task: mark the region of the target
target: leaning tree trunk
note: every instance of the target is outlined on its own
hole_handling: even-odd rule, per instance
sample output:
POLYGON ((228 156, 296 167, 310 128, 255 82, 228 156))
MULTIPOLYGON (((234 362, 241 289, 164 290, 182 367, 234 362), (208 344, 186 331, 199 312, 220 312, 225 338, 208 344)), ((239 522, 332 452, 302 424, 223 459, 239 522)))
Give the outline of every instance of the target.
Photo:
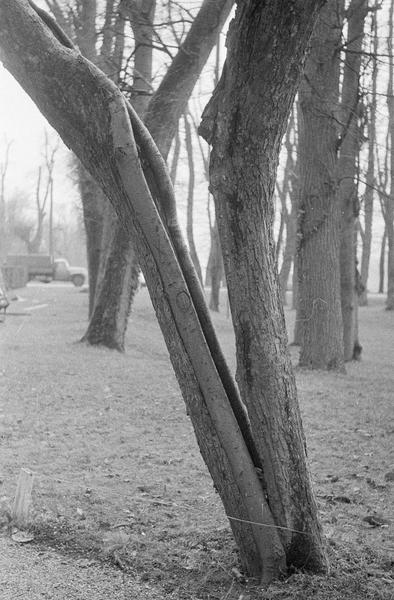
POLYGON ((355 226, 359 211, 359 205, 356 180, 357 174, 357 160, 360 145, 358 129, 359 101, 359 84, 364 26, 364 22, 368 7, 368 0, 352 0, 347 10, 348 22, 347 44, 344 63, 341 106, 342 120, 344 127, 341 138, 338 174, 339 180, 339 194, 341 205, 341 233, 340 254, 341 296, 344 348, 344 357, 346 362, 352 360, 356 341, 356 320, 357 314, 356 305, 357 301, 355 276, 356 266, 355 226))
MULTIPOLYGON (((0 59, 26 90, 52 125, 100 184, 135 243, 155 308, 197 437, 200 448, 222 500, 240 549, 242 563, 248 573, 267 584, 285 568, 285 554, 271 509, 266 500, 264 486, 255 469, 264 465, 252 461, 253 448, 245 440, 247 422, 236 417, 230 406, 228 383, 223 380, 204 317, 208 312, 199 302, 193 282, 196 274, 181 270, 178 261, 185 260, 173 231, 176 225, 167 210, 167 204, 160 204, 160 213, 167 218, 164 223, 156 209, 139 159, 137 147, 142 154, 145 171, 155 192, 160 190, 158 197, 174 203, 169 178, 158 153, 140 122, 118 89, 97 69, 77 52, 61 45, 37 16, 26 0, 3 0, 0 6, 0 59), (133 128, 138 140, 136 145, 133 135, 133 128)), ((286 450, 275 462, 280 469, 285 468, 283 460, 291 460, 289 484, 296 496, 285 496, 283 506, 295 505, 291 524, 302 528, 303 536, 291 529, 283 535, 292 551, 286 555, 295 565, 316 568, 325 567, 315 515, 315 506, 310 491, 299 418, 293 407, 286 404, 286 428, 291 424, 293 436, 299 443, 295 448, 292 444, 293 458, 287 456, 286 450), (296 479, 295 465, 299 474, 304 476, 302 485, 296 479)), ((298 60, 291 70, 300 65, 308 37, 302 28, 298 60)), ((281 440, 277 445, 277 451, 285 449, 281 440)), ((283 434, 280 428, 275 434, 281 439, 283 434)), ((313 20, 309 15, 307 22, 311 26, 313 20)), ((265 463, 268 475, 271 467, 265 463)))
POLYGON ((333 112, 338 104, 339 86, 339 63, 337 51, 341 38, 341 27, 335 5, 327 4, 320 14, 313 36, 311 52, 308 58, 305 76, 299 91, 298 155, 300 178, 300 192, 298 208, 297 262, 298 272, 298 299, 297 320, 299 341, 301 345, 299 362, 301 366, 313 369, 343 370, 343 340, 340 298, 339 247, 339 223, 340 209, 336 191, 337 163, 336 152, 337 136, 333 112))
POLYGON ((263 479, 268 501, 277 524, 281 526, 280 534, 289 563, 321 569, 325 564, 321 533, 316 518, 316 507, 311 488, 294 377, 287 349, 287 338, 275 263, 273 231, 273 197, 280 146, 302 69, 304 56, 318 9, 322 3, 311 0, 293 3, 295 10, 290 11, 288 3, 246 0, 239 4, 229 31, 227 61, 219 85, 204 111, 200 132, 212 146, 210 169, 211 188, 215 201, 236 342, 238 384, 249 414, 253 435, 263 462, 263 479))

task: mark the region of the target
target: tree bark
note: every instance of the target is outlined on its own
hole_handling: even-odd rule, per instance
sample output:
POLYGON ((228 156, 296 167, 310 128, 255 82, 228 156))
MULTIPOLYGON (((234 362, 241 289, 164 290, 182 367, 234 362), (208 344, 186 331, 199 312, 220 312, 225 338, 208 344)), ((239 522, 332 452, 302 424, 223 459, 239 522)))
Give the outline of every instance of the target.
POLYGON ((364 22, 368 9, 368 0, 352 0, 347 10, 348 24, 347 42, 343 72, 341 107, 343 129, 341 134, 339 163, 338 167, 339 187, 339 194, 341 205, 341 233, 340 252, 341 298, 344 347, 344 357, 346 362, 352 360, 354 348, 356 341, 356 289, 355 274, 356 262, 355 229, 356 222, 359 212, 359 204, 356 181, 357 171, 357 159, 360 145, 358 129, 359 105, 359 84, 364 26, 364 22))
MULTIPOLYGON (((102 73, 75 51, 62 47, 25 0, 4 0, 0 5, 0 59, 29 94, 49 121, 100 184, 116 210, 123 224, 133 237, 156 311, 197 437, 200 448, 222 500, 240 549, 243 565, 251 575, 268 583, 285 568, 285 555, 265 492, 229 402, 195 310, 195 304, 174 252, 175 248, 155 207, 142 171, 129 117, 130 112, 121 93, 102 73)), ((299 558, 303 555, 303 566, 321 567, 323 554, 316 551, 316 529, 310 519, 314 509, 313 498, 305 492, 299 499, 296 522, 309 525, 303 529, 302 546, 297 554, 299 558)), ((296 439, 300 436, 300 421, 294 418, 292 407, 286 406, 287 419, 296 430, 296 439)), ((304 463, 303 439, 301 446, 294 449, 293 463, 304 463)), ((153 170, 158 158, 148 153, 143 156, 153 170)), ((291 531, 285 537, 292 539, 293 556, 295 540, 301 541, 298 535, 291 531)), ((141 136, 141 129, 137 129, 139 150, 146 153, 141 136)), ((289 473, 294 478, 293 464, 289 473)), ((159 188, 164 184, 156 179, 159 188)))
POLYGON ((306 460, 304 441, 294 378, 287 349, 287 339, 275 263, 273 233, 273 198, 279 150, 303 65, 304 56, 318 10, 323 3, 314 1, 295 2, 291 12, 287 3, 246 0, 239 4, 229 31, 227 62, 221 80, 204 112, 200 132, 212 146, 210 169, 211 189, 214 197, 236 339, 237 363, 237 380, 249 414, 253 435, 263 463, 264 486, 276 523, 281 525, 280 536, 286 552, 288 563, 318 570, 325 569, 326 562, 306 460))
POLYGON ((299 364, 312 369, 343 370, 343 337, 340 295, 339 248, 339 225, 340 209, 337 193, 337 137, 335 117, 339 94, 339 64, 338 51, 342 29, 335 6, 330 2, 322 10, 315 28, 304 77, 299 90, 298 154, 300 177, 300 194, 298 208, 297 260, 298 278, 297 340, 301 345, 299 364))

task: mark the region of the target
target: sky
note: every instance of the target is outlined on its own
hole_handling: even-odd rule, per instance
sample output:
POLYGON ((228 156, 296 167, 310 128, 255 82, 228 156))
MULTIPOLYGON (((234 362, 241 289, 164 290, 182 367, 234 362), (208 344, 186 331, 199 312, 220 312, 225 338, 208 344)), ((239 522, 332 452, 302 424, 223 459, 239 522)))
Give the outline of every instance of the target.
MULTIPOLYGON (((19 190, 24 190, 33 202, 39 164, 43 164, 44 156, 44 140, 45 130, 49 132, 50 139, 53 144, 58 137, 26 93, 0 63, 0 164, 4 161, 6 142, 12 142, 9 158, 9 166, 5 186, 8 199, 19 190)), ((76 206, 79 202, 78 191, 69 174, 69 166, 70 154, 61 141, 56 158, 54 198, 55 214, 71 221, 76 215, 76 206)), ((209 247, 209 234, 207 214, 207 183, 200 178, 200 185, 196 193, 195 204, 195 230, 197 246, 200 251, 203 265, 207 262, 209 247)), ((185 227, 185 185, 177 184, 176 191, 179 199, 181 224, 185 227)), ((375 264, 379 250, 381 225, 377 222, 374 227, 378 229, 374 239, 375 264)), ((187 165, 184 160, 179 166, 180 178, 187 182, 187 165)), ((373 288, 377 286, 377 276, 374 272, 373 288)), ((208 98, 209 97, 202 97, 202 106, 208 98)), ((376 204, 376 214, 380 212, 376 204)), ((32 201, 31 211, 34 205, 32 201)))
MULTIPOLYGON (((23 190, 32 198, 34 198, 38 167, 43 164, 45 131, 49 134, 50 143, 55 143, 59 139, 56 133, 50 126, 30 98, 16 81, 0 63, 0 163, 4 162, 7 143, 11 142, 8 167, 5 185, 8 199, 18 190, 23 190)), ((57 201, 57 211, 67 212, 71 215, 77 198, 77 194, 73 184, 65 171, 69 153, 61 141, 56 157, 55 178, 55 205, 57 201)))

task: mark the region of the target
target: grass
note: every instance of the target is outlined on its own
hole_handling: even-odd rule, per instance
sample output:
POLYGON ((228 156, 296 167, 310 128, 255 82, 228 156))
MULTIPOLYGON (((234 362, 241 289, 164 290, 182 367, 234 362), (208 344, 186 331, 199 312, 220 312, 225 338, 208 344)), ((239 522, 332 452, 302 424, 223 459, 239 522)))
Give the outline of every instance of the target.
MULTIPOLYGON (((163 598, 219 600, 290 599, 394 599, 393 484, 384 477, 394 470, 393 346, 394 314, 384 311, 382 297, 374 296, 368 307, 360 310, 360 338, 364 349, 362 362, 348 365, 347 375, 296 370, 301 408, 308 442, 310 464, 331 562, 330 575, 320 577, 297 573, 263 591, 240 574, 237 554, 221 505, 198 449, 145 288, 138 294, 131 318, 124 355, 101 348, 92 348, 78 342, 86 327, 87 295, 68 285, 30 285, 20 292, 22 299, 12 304, 11 313, 0 327, 0 440, 1 448, 0 493, 4 513, 12 499, 20 466, 35 470, 33 525, 36 545, 55 548, 58 552, 104 562, 124 571, 125 576, 156 586, 163 598), (362 519, 373 515, 388 522, 375 528, 362 519)), ((232 328, 225 309, 213 318, 228 359, 234 367, 234 344, 232 328)), ((294 312, 285 310, 291 332, 294 312)), ((296 364, 296 348, 290 348, 296 364)))

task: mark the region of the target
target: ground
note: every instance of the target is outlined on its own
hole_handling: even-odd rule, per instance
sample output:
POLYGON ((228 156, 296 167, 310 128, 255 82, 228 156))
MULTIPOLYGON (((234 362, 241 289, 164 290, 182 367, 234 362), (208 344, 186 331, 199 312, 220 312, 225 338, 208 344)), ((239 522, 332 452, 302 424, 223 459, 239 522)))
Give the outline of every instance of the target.
MULTIPOLYGON (((79 343, 87 324, 87 295, 68 284, 31 284, 18 292, 19 300, 11 303, 6 321, 0 325, 0 583, 2 600, 28 598, 109 600, 123 598, 160 599, 327 600, 394 599, 394 566, 393 497, 394 485, 394 374, 394 313, 385 311, 383 297, 373 296, 368 307, 360 309, 360 339, 364 348, 362 361, 347 365, 347 375, 296 370, 297 380, 313 480, 331 564, 329 576, 313 576, 297 573, 264 591, 243 577, 224 512, 198 450, 146 289, 139 292, 130 320, 125 354, 79 343), (8 517, 21 467, 35 472, 29 544, 18 542, 8 517)), ((214 320, 230 363, 234 366, 234 339, 225 304, 214 320)), ((294 311, 285 309, 290 333, 293 327, 294 311)), ((296 365, 297 348, 290 347, 296 365)))

